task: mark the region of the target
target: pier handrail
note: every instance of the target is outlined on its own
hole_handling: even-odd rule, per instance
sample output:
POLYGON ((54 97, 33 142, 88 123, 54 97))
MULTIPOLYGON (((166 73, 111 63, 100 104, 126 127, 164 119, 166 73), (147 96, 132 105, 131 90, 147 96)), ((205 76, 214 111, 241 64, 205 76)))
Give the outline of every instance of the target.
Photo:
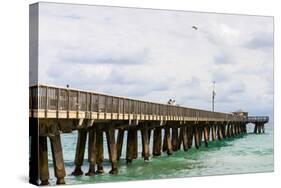
POLYGON ((171 116, 183 118, 186 117, 191 117, 199 119, 203 119, 207 121, 214 121, 218 120, 223 121, 246 121, 246 118, 242 116, 229 113, 214 112, 205 110, 191 108, 180 106, 175 106, 171 105, 133 99, 125 97, 121 97, 100 93, 89 91, 53 86, 43 84, 39 84, 30 87, 30 102, 29 106, 30 110, 42 109, 48 111, 48 110, 63 111, 88 112, 106 113, 129 114, 154 115, 161 116, 171 116))
POLYGON ((267 116, 248 116, 247 118, 247 122, 268 122, 269 121, 269 117, 267 116))

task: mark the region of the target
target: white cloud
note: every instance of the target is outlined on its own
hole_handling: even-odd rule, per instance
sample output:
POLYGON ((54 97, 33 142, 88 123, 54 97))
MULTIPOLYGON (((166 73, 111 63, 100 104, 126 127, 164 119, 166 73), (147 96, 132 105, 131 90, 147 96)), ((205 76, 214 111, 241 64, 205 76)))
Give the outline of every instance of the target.
POLYGON ((267 113, 272 116, 273 92, 273 19, 269 17, 250 16, 170 11, 143 9, 115 8, 111 7, 40 3, 39 45, 39 82, 61 85, 69 84, 73 87, 98 91, 119 95, 155 101, 164 103, 170 98, 176 99, 180 104, 196 108, 211 109, 211 90, 210 83, 215 79, 217 84, 216 110, 229 112, 239 109, 248 110, 252 114, 267 113), (191 29, 194 24, 199 30, 191 29))

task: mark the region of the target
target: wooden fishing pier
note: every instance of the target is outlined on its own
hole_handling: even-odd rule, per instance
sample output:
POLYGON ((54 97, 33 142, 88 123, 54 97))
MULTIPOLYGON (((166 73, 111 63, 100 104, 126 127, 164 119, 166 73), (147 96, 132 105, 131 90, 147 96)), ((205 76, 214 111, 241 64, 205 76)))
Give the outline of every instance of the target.
POLYGON ((104 157, 103 144, 103 136, 105 132, 109 157, 111 164, 110 174, 118 174, 118 168, 117 161, 120 160, 124 139, 124 135, 127 134, 126 160, 128 164, 138 157, 138 141, 137 136, 139 131, 142 139, 142 156, 145 160, 149 160, 152 151, 153 156, 160 156, 162 152, 167 152, 167 155, 171 155, 182 148, 185 152, 194 145, 198 150, 202 143, 207 147, 210 140, 214 141, 247 133, 246 125, 250 123, 255 124, 254 133, 259 134, 264 132, 264 124, 269 121, 269 117, 265 116, 248 116, 246 112, 223 113, 170 105, 138 100, 69 88, 58 87, 42 84, 30 87, 29 119, 30 151, 30 182, 37 185, 49 185, 48 153, 47 140, 50 139, 54 169, 54 173, 57 179, 57 184, 64 184, 65 171, 62 146, 60 135, 64 133, 70 133, 73 131, 78 131, 78 138, 76 147, 75 166, 72 175, 76 176, 84 174, 80 167, 83 165, 86 141, 88 137, 88 151, 89 171, 84 175, 93 176, 100 173, 104 173, 103 164, 104 157), (149 149, 151 137, 152 137, 153 151, 149 149))

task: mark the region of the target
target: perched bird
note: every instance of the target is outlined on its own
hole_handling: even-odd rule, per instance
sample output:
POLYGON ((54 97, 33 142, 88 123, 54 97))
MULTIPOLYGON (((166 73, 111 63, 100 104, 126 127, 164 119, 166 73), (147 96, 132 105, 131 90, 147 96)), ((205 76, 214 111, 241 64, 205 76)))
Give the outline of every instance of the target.
POLYGON ((66 87, 69 88, 69 85, 67 83, 66 87))
POLYGON ((198 27, 194 26, 192 26, 192 29, 197 30, 198 30, 198 27))

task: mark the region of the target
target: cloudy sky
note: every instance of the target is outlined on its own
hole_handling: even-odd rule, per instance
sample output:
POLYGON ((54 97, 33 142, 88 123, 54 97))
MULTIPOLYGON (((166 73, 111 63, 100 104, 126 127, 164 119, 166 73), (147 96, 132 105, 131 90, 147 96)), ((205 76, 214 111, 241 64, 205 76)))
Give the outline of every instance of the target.
POLYGON ((212 81, 216 80, 216 100, 215 107, 216 111, 230 112, 240 109, 248 111, 253 115, 273 115, 273 17, 202 13, 196 12, 120 8, 61 4, 41 3, 39 10, 39 82, 61 86, 68 84, 72 87, 102 92, 115 95, 165 103, 171 98, 176 100, 179 105, 210 110, 211 106, 212 81), (192 29, 192 26, 197 26, 198 30, 192 29))

